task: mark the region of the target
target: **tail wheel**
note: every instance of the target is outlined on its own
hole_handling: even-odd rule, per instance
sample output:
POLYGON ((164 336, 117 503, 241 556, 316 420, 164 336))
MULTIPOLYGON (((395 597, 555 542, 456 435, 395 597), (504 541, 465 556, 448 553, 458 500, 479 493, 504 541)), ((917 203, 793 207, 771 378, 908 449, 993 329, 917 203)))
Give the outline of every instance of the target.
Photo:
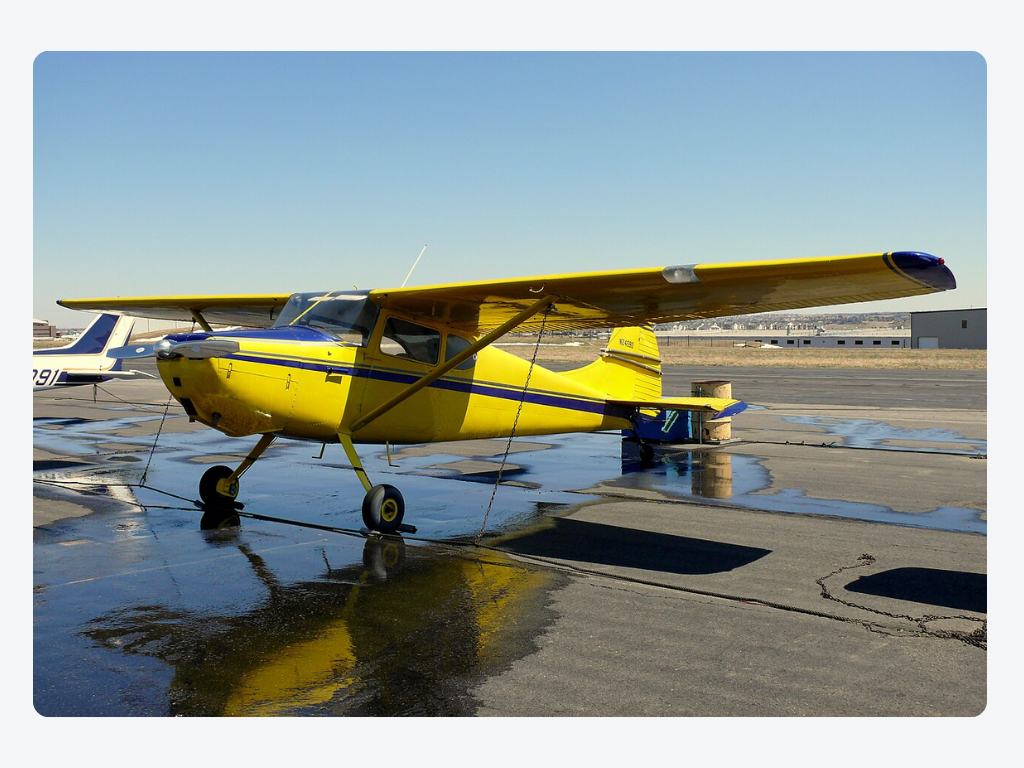
POLYGON ((646 443, 639 443, 639 453, 642 465, 647 466, 652 466, 654 458, 654 450, 652 446, 646 443))
POLYGON ((393 486, 384 484, 375 486, 369 490, 363 500, 362 511, 363 522, 368 529, 388 533, 398 532, 404 518, 405 504, 401 493, 393 486))

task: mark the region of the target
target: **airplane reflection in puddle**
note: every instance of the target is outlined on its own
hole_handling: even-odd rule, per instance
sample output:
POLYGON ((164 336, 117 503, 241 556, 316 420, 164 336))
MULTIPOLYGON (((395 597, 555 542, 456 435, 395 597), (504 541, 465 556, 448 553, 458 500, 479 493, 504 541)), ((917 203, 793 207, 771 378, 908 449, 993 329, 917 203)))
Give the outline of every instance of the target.
POLYGON ((561 584, 562 575, 528 569, 495 552, 479 560, 406 545, 399 539, 366 539, 362 564, 327 570, 323 577, 285 585, 245 543, 236 544, 268 592, 259 606, 233 615, 214 615, 149 604, 116 609, 89 622, 83 635, 111 651, 155 657, 174 668, 167 695, 171 714, 196 716, 328 714, 369 715, 466 715, 475 708, 467 691, 477 681, 535 650, 534 640, 554 618, 545 607, 548 592, 561 584))
POLYGON ((712 450, 679 450, 675 448, 655 447, 655 459, 651 465, 641 461, 639 447, 634 441, 622 440, 621 479, 609 481, 608 485, 631 487, 658 487, 666 485, 675 491, 689 486, 689 495, 709 499, 730 499, 733 495, 733 458, 730 454, 712 450))

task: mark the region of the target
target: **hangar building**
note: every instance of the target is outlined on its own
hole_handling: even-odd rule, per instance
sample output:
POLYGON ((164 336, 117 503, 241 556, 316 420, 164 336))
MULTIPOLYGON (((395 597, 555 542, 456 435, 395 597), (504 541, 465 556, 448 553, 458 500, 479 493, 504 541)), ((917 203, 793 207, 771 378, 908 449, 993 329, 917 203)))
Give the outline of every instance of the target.
POLYGON ((911 312, 911 347, 923 349, 930 348, 953 349, 987 349, 987 308, 920 312, 911 312))

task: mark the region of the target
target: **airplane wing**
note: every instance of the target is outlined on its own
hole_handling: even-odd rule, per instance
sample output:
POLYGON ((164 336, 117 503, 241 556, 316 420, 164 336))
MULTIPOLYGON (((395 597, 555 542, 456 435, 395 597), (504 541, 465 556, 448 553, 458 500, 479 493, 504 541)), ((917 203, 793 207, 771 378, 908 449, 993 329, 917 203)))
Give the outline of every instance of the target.
POLYGON ((288 300, 290 294, 175 296, 143 298, 112 298, 69 300, 58 300, 58 305, 77 310, 110 312, 137 317, 189 322, 197 319, 197 315, 212 325, 241 326, 259 328, 270 327, 288 300))
MULTIPOLYGON (((941 258, 914 251, 786 260, 701 264, 618 271, 552 275, 510 280, 465 283, 370 291, 370 298, 380 306, 414 316, 448 323, 451 327, 470 333, 483 333, 495 329, 545 295, 554 296, 554 311, 544 320, 546 330, 573 330, 629 326, 888 299, 926 294, 955 288, 955 279, 941 258)), ((542 312, 518 325, 517 331, 538 330, 542 321, 542 312)))
MULTIPOLYGON (((516 331, 536 331, 542 324, 549 331, 609 328, 899 298, 955 289, 954 275, 938 257, 913 251, 860 255, 767 261, 701 264, 615 271, 551 275, 509 280, 457 283, 421 287, 371 290, 369 296, 377 305, 407 315, 445 324, 469 334, 482 334, 496 329, 546 295, 553 297, 554 311, 544 318, 541 312, 517 326, 516 331)), ((58 304, 72 309, 115 312, 140 317, 184 321, 196 320, 199 315, 210 324, 270 327, 288 300, 288 294, 59 300, 58 304)))

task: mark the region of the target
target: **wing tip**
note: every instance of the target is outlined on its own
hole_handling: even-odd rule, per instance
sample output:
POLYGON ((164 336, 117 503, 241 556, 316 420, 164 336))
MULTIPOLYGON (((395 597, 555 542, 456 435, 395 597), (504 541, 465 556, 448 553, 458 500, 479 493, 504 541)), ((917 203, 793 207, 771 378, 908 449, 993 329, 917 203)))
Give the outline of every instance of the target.
POLYGON ((952 290, 956 288, 956 281, 952 272, 945 264, 944 259, 927 253, 914 251, 901 251, 888 254, 888 258, 899 271, 926 285, 935 291, 941 291, 952 290))

